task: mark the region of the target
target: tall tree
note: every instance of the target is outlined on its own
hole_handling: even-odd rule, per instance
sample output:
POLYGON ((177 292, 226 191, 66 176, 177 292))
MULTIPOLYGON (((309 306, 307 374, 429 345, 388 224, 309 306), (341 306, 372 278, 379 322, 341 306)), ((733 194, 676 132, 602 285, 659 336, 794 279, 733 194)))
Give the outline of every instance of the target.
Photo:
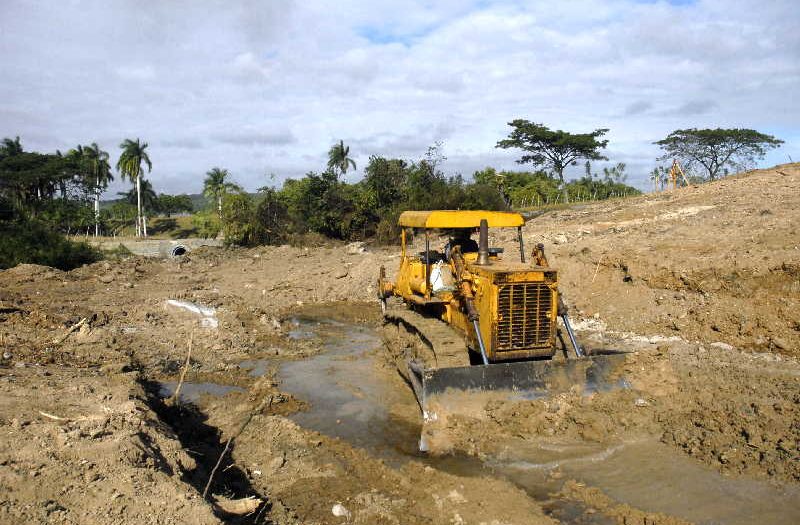
POLYGON ((674 131, 664 139, 653 143, 661 147, 664 153, 658 160, 678 159, 683 166, 690 169, 698 164, 707 171, 709 180, 715 180, 721 173, 726 175, 725 166, 735 169, 743 169, 753 165, 756 160, 762 159, 768 150, 779 147, 784 141, 751 129, 699 129, 693 128, 674 131))
POLYGON ((356 164, 349 156, 350 147, 344 145, 343 141, 340 140, 339 144, 334 144, 330 149, 328 153, 328 168, 335 171, 340 175, 344 175, 351 166, 355 171, 356 167, 356 164))
POLYGON ((157 211, 159 202, 158 197, 151 184, 147 179, 141 178, 140 183, 139 192, 135 187, 126 192, 117 192, 128 204, 135 205, 139 202, 141 203, 142 211, 145 213, 149 211, 152 212, 157 211))
POLYGON ((222 169, 218 167, 214 167, 206 173, 206 177, 204 181, 204 188, 203 193, 207 198, 216 200, 220 221, 222 218, 222 203, 224 195, 231 191, 238 191, 242 188, 229 180, 230 174, 227 169, 222 169))
POLYGON ((88 186, 92 189, 94 196, 95 236, 99 236, 100 208, 100 195, 108 186, 109 182, 113 180, 113 176, 111 172, 108 153, 100 148, 97 143, 92 143, 91 145, 84 147, 84 152, 88 166, 88 186))
POLYGON ((135 142, 130 139, 126 139, 120 144, 120 148, 123 150, 117 163, 116 168, 120 173, 122 179, 127 179, 135 184, 137 191, 137 220, 136 235, 147 237, 146 224, 146 220, 142 213, 141 192, 141 181, 142 163, 146 164, 149 172, 152 170, 152 163, 146 151, 148 144, 137 138, 135 142))
POLYGON ((530 163, 535 167, 542 167, 552 170, 558 177, 563 188, 565 184, 563 172, 567 166, 574 165, 581 159, 590 160, 608 160, 599 152, 607 146, 608 140, 597 140, 609 131, 607 128, 601 128, 589 133, 575 134, 560 130, 551 130, 542 124, 534 123, 524 119, 516 119, 508 124, 513 128, 508 137, 498 142, 495 147, 506 149, 512 148, 520 149, 525 152, 517 162, 521 164, 530 163))

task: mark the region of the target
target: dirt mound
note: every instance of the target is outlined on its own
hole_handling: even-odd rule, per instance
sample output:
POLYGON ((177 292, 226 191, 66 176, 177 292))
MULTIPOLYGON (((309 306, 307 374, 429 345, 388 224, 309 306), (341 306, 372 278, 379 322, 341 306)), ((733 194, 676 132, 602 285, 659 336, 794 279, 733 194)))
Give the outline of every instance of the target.
POLYGON ((571 209, 546 213, 528 222, 525 227, 527 242, 544 242, 550 254, 550 262, 561 270, 561 288, 567 299, 585 317, 598 316, 615 329, 643 334, 669 334, 689 340, 721 341, 742 349, 800 355, 800 326, 796 313, 800 308, 800 232, 796 229, 800 219, 800 164, 789 164, 766 170, 759 170, 702 185, 622 200, 575 206, 571 209))
POLYGON ((13 373, 3 373, 0 379, 0 422, 5 437, 0 443, 0 490, 4 496, 0 508, 0 521, 7 523, 55 522, 97 524, 114 522, 161 523, 174 520, 205 524, 218 523, 210 507, 175 480, 183 470, 193 468, 194 460, 144 402, 145 397, 132 374, 86 377, 71 371, 54 369, 16 368, 13 373), (31 389, 37 392, 35 400, 28 397, 31 389))
POLYGON ((25 282, 31 282, 35 280, 42 280, 60 278, 66 273, 62 271, 48 266, 32 264, 20 264, 14 267, 4 270, 0 270, 0 272, 5 278, 15 280, 20 283, 25 282))

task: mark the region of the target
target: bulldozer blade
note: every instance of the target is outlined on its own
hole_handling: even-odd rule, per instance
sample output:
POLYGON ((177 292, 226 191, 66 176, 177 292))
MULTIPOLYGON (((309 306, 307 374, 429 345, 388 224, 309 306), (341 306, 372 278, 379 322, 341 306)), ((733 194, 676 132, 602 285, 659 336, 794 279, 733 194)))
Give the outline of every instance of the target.
POLYGON ((412 385, 426 420, 436 419, 438 410, 459 412, 459 405, 464 393, 493 392, 503 393, 507 399, 537 399, 578 388, 583 395, 629 387, 621 373, 625 360, 625 353, 600 355, 563 361, 544 360, 434 369, 425 369, 413 362, 409 364, 412 385))

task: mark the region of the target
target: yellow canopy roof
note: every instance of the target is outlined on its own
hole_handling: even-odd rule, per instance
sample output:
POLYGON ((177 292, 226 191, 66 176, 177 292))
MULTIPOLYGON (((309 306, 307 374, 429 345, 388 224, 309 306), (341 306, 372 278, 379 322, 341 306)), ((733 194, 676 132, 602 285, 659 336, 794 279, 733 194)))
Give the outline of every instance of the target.
POLYGON ((401 227, 424 228, 479 228, 481 219, 486 219, 490 228, 505 227, 516 227, 524 225, 524 219, 519 213, 509 212, 500 212, 477 210, 439 210, 435 211, 406 211, 400 215, 398 223, 401 227))

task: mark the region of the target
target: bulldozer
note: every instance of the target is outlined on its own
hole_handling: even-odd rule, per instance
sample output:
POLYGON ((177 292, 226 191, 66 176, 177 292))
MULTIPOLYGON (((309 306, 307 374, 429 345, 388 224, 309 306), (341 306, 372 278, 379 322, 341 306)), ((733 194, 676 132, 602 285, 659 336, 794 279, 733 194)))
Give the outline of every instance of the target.
POLYGON ((585 351, 577 340, 559 289, 558 270, 549 265, 542 243, 534 246, 527 261, 522 231, 525 219, 517 212, 439 210, 435 211, 406 211, 399 216, 401 254, 398 272, 394 281, 387 280, 385 267, 381 267, 377 287, 385 322, 415 336, 420 343, 393 353, 398 370, 412 387, 426 422, 436 420, 441 411, 457 409, 464 399, 460 394, 503 391, 515 397, 531 399, 577 388, 586 393, 617 388, 624 380, 620 377, 621 356, 606 352, 585 351), (489 228, 516 228, 516 241, 519 245, 519 261, 505 260, 503 248, 489 246, 489 228), (442 251, 431 248, 432 239, 437 239, 444 232, 449 238, 442 251), (414 240, 421 231, 425 248, 419 252, 413 250, 414 240), (477 244, 470 236, 477 231, 479 236, 477 244))

